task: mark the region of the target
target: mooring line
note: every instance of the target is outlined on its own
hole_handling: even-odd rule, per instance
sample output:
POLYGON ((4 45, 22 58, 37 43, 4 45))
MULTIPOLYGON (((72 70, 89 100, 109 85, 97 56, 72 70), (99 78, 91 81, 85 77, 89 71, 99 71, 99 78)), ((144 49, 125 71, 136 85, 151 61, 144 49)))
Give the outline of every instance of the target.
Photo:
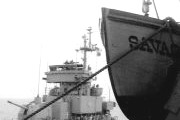
POLYGON ((167 26, 167 21, 165 24, 152 34, 143 41, 134 47, 125 52, 123 55, 121 55, 115 59, 110 62, 99 70, 93 74, 89 77, 79 83, 74 87, 70 89, 65 93, 61 95, 53 100, 46 104, 42 107, 32 113, 24 118, 24 120, 27 120, 41 111, 46 108, 50 105, 54 103, 60 99, 67 95, 71 92, 73 91, 82 85, 85 84, 91 79, 106 69, 112 65, 117 62, 121 59, 126 56, 130 53, 138 48, 145 43, 150 39, 155 36, 160 32, 167 26))

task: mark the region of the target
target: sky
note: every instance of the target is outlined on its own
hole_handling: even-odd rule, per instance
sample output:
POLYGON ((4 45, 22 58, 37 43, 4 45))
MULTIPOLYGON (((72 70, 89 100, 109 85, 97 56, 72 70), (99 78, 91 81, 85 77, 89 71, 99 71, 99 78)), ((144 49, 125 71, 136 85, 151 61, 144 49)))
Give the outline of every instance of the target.
MULTIPOLYGON (((71 0, 55 0, 51 1, 45 0, 1 0, 0 3, 0 74, 0 98, 31 98, 36 96, 38 92, 38 84, 39 78, 45 77, 44 72, 48 71, 48 65, 52 65, 61 64, 67 60, 81 61, 81 52, 76 53, 75 49, 78 49, 83 43, 82 35, 87 34, 87 28, 91 26, 92 28, 92 44, 98 44, 102 55, 98 58, 94 53, 89 62, 95 72, 106 64, 105 51, 101 41, 99 27, 99 20, 101 17, 101 8, 105 7, 133 13, 143 15, 142 10, 142 0, 71 0)), ((160 19, 170 16, 174 18, 175 20, 180 22, 180 16, 178 15, 180 10, 180 0, 155 0, 160 19)), ((111 86, 109 80, 108 72, 106 71, 97 76, 98 82, 106 91, 104 96, 110 96, 107 91, 111 90, 111 86)), ((40 80, 40 94, 44 93, 45 80, 40 80)), ((150 7, 150 17, 156 17, 155 11, 152 4, 150 7)))

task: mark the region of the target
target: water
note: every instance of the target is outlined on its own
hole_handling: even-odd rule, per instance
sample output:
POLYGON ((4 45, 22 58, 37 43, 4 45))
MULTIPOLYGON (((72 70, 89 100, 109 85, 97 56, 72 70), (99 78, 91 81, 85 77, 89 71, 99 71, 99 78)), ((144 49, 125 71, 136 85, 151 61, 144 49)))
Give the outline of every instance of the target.
POLYGON ((0 120, 17 120, 17 116, 20 109, 20 108, 15 106, 8 103, 7 104, 7 100, 9 100, 15 103, 22 105, 27 103, 31 100, 29 99, 0 99, 0 120))
POLYGON ((111 111, 111 115, 114 117, 117 116, 117 120, 128 120, 122 112, 117 104, 116 103, 116 107, 111 111))
MULTIPOLYGON (((9 100, 20 105, 26 104, 30 102, 32 100, 30 99, 0 99, 0 120, 17 120, 17 117, 19 116, 17 116, 20 109, 20 108, 15 106, 8 103, 7 104, 7 100, 9 100)), ((118 120, 127 120, 124 116, 120 109, 118 105, 116 105, 116 107, 111 111, 111 115, 113 116, 117 116, 118 118, 118 120)))

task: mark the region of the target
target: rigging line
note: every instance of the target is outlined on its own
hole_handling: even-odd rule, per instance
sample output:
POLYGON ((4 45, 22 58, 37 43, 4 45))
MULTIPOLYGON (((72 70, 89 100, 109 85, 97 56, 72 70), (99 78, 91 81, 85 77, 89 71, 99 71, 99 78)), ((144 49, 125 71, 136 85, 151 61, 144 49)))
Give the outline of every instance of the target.
POLYGON ((40 76, 41 68, 41 63, 42 59, 41 61, 42 54, 43 44, 41 47, 40 54, 39 67, 38 80, 38 92, 37 96, 39 97, 39 94, 40 84, 41 74, 40 76))
POLYGON ((41 67, 41 56, 40 56, 39 69, 39 74, 38 79, 39 77, 38 82, 38 95, 36 96, 39 96, 39 92, 40 82, 40 73, 41 69, 40 71, 41 67))
POLYGON ((109 103, 110 101, 110 87, 108 85, 108 91, 109 89, 108 93, 109 91, 109 103))
POLYGON ((130 53, 132 52, 141 46, 145 43, 150 39, 155 36, 165 28, 166 28, 167 24, 167 21, 165 24, 156 31, 147 37, 147 39, 145 39, 145 40, 134 47, 128 50, 123 54, 119 56, 118 57, 111 61, 106 65, 93 74, 89 77, 87 78, 83 81, 82 81, 72 88, 70 89, 66 92, 54 99, 40 108, 30 114, 26 116, 23 120, 27 120, 41 111, 46 108, 50 105, 54 103, 60 99, 67 95, 76 89, 80 87, 80 86, 85 84, 94 77, 100 73, 114 64, 126 56, 130 53))
MULTIPOLYGON (((46 82, 45 91, 45 96, 47 93, 47 80, 46 82)), ((45 71, 48 71, 48 61, 47 64, 47 70, 45 71)))
POLYGON ((158 11, 157 10, 156 5, 154 0, 153 1, 153 3, 157 17, 159 19, 158 11))

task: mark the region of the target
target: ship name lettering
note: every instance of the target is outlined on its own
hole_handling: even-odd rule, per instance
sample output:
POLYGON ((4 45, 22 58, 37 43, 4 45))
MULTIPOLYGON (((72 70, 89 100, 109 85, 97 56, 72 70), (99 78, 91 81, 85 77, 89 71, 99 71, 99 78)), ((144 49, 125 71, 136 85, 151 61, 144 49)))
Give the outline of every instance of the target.
MULTIPOLYGON (((176 50, 180 48, 176 45, 171 43, 172 44, 167 44, 165 41, 161 40, 153 39, 149 39, 148 41, 144 43, 138 48, 137 49, 141 51, 146 51, 146 52, 159 54, 164 56, 168 56, 171 57, 176 50)), ((145 37, 143 37, 140 39, 136 36, 129 36, 129 46, 131 49, 142 42, 143 41, 145 40, 145 37)))

